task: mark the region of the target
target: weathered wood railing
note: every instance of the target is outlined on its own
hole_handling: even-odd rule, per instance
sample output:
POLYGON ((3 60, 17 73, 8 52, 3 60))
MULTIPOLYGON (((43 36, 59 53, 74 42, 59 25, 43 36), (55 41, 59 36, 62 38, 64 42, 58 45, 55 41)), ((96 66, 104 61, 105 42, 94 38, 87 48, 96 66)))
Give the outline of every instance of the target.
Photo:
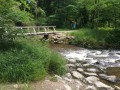
MULTIPOLYGON (((18 32, 17 35, 20 35, 23 34, 23 35, 39 35, 39 34, 51 34, 51 33, 55 33, 56 30, 55 30, 56 26, 20 26, 20 27, 11 27, 14 28, 15 30, 18 30, 18 32)), ((0 27, 0 28, 3 28, 3 27, 0 27)), ((8 31, 5 31, 8 32, 8 31)), ((6 30, 7 30, 7 29, 6 30)))

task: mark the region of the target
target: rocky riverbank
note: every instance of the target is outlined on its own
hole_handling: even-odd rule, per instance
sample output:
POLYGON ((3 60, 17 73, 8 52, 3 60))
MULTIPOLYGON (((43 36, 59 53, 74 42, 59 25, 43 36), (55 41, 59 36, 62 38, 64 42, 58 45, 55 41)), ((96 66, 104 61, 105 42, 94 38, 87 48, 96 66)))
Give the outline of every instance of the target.
MULTIPOLYGON (((68 48, 70 46, 67 46, 67 48, 61 47, 63 46, 57 47, 55 48, 55 45, 54 48, 55 49, 60 53, 67 59, 68 64, 66 65, 68 72, 66 75, 66 77, 70 82, 73 79, 75 79, 83 83, 81 84, 85 86, 85 88, 83 90, 120 90, 120 72, 119 71, 117 72, 116 73, 119 74, 118 76, 114 73, 107 74, 107 69, 116 67, 119 68, 120 68, 120 51, 112 50, 92 50, 81 48, 73 50, 73 48, 68 48)), ((73 89, 75 90, 80 90, 82 89, 73 89)), ((73 90, 72 89, 68 89, 71 90, 73 90)))
POLYGON ((50 43, 57 44, 67 44, 71 42, 71 40, 75 39, 73 38, 75 37, 68 34, 70 33, 66 32, 57 32, 59 33, 47 34, 43 35, 39 37, 41 41, 42 40, 46 40, 50 42, 50 43))

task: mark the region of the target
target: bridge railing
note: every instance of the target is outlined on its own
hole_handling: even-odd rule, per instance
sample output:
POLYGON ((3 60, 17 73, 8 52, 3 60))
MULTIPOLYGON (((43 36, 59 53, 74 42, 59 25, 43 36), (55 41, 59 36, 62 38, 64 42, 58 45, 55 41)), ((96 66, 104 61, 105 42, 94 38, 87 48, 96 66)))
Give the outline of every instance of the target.
MULTIPOLYGON (((12 28, 15 28, 15 30, 18 30, 18 35, 21 35, 21 32, 23 35, 35 35, 35 34, 42 34, 42 33, 54 33, 57 30, 55 29, 56 28, 56 26, 19 26, 19 27, 12 27, 12 28)), ((0 28, 2 28, 1 26, 0 28)), ((8 32, 8 31, 5 31, 8 32)), ((7 29, 6 30, 7 30, 7 29)))

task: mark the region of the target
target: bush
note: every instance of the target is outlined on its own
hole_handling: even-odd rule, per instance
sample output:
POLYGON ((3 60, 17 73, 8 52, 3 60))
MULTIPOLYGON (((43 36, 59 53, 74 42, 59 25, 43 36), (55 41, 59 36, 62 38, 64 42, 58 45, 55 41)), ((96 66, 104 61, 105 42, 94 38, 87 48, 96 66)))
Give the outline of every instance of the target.
POLYGON ((100 48, 119 48, 120 46, 120 34, 119 36, 120 30, 116 29, 117 30, 105 30, 107 29, 95 30, 87 29, 83 28, 76 32, 73 32, 71 35, 75 36, 75 40, 71 41, 73 45, 74 44, 89 48, 95 48, 93 49, 100 48))
POLYGON ((119 29, 111 30, 102 29, 96 30, 87 29, 83 28, 84 29, 81 29, 77 32, 73 32, 71 35, 75 36, 75 40, 71 41, 72 44, 79 45, 83 47, 98 49, 103 48, 101 49, 106 48, 110 48, 119 49, 120 47, 120 31, 119 29))
POLYGON ((65 69, 65 60, 62 58, 60 56, 49 49, 46 44, 41 43, 37 43, 37 41, 29 40, 21 40, 17 42, 15 46, 14 44, 14 48, 12 47, 11 49, 7 50, 1 50, 0 57, 0 81, 3 82, 24 82, 36 80, 40 80, 44 78, 46 75, 51 73, 54 74, 60 74, 60 75, 64 73, 65 69))
POLYGON ((71 35, 75 36, 75 40, 72 41, 72 44, 74 44, 89 48, 102 48, 104 45, 104 41, 105 35, 107 32, 106 31, 90 29, 83 28, 83 29, 78 30, 80 31, 75 32, 74 31, 71 35))
POLYGON ((120 29, 117 29, 109 31, 109 33, 107 34, 105 39, 109 47, 113 47, 111 46, 115 47, 113 48, 120 47, 120 29))

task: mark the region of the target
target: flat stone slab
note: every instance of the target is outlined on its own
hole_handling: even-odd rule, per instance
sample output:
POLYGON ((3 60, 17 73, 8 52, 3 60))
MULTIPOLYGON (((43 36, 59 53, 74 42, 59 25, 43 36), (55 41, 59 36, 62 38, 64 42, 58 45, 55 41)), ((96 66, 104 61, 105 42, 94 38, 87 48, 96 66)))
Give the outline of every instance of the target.
POLYGON ((83 75, 76 71, 72 71, 72 76, 77 79, 83 79, 85 77, 83 75))
POLYGON ((93 73, 85 72, 83 73, 87 76, 99 76, 95 73, 93 73))
POLYGON ((114 90, 114 88, 112 88, 112 87, 105 84, 99 81, 97 81, 96 83, 95 81, 95 86, 96 86, 98 90, 114 90))
POLYGON ((97 81, 99 81, 99 78, 98 78, 94 76, 89 76, 91 77, 87 77, 86 80, 89 84, 93 84, 97 81))
POLYGON ((117 77, 115 76, 108 76, 104 74, 99 74, 99 75, 101 78, 111 82, 115 82, 114 83, 117 81, 117 77))

